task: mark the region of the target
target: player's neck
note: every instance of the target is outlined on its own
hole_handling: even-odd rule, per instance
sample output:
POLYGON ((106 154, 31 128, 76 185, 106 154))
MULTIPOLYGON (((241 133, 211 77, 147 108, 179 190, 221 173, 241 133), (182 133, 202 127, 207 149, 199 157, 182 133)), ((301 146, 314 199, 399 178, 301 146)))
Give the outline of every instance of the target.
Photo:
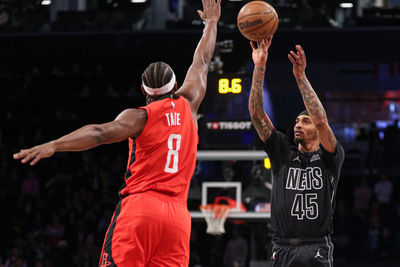
POLYGON ((307 142, 309 143, 303 142, 298 144, 298 149, 302 152, 314 152, 318 150, 319 148, 319 142, 317 141, 313 141, 311 142, 307 142))
POLYGON ((177 99, 179 96, 173 93, 169 93, 159 96, 152 96, 154 97, 147 95, 146 102, 147 105, 151 103, 156 101, 161 100, 168 98, 173 99, 177 99))

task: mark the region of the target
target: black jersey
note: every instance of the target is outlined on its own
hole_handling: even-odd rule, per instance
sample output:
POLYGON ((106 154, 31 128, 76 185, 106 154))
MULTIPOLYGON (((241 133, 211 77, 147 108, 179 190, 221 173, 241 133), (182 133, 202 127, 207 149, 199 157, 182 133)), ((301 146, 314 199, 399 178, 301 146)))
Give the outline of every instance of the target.
POLYGON ((289 138, 282 133, 274 129, 270 137, 263 145, 264 150, 266 151, 271 161, 273 180, 271 207, 271 223, 275 238, 298 237, 309 237, 324 236, 331 233, 333 229, 332 220, 335 207, 335 196, 341 168, 344 158, 344 152, 341 145, 337 142, 336 154, 328 153, 321 145, 318 151, 306 153, 300 151, 297 147, 291 146, 289 138))

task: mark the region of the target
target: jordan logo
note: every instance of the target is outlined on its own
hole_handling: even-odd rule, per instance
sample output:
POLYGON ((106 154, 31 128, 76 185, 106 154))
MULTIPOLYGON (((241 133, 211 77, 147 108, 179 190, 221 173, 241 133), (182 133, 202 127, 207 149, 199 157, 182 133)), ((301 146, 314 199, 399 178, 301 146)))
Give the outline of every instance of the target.
POLYGON ((297 157, 296 157, 291 161, 297 161, 301 162, 300 158, 299 157, 298 155, 297 157))
POLYGON ((315 256, 313 257, 315 258, 319 258, 324 259, 322 255, 320 254, 320 250, 319 248, 315 256))
POLYGON ((108 258, 108 253, 104 252, 100 263, 99 267, 105 267, 111 265, 111 261, 110 263, 107 258, 108 258))
POLYGON ((174 102, 171 101, 170 103, 171 103, 173 111, 175 109, 175 105, 174 102))
POLYGON ((311 157, 310 162, 312 162, 318 160, 320 160, 320 158, 319 154, 315 154, 311 157))

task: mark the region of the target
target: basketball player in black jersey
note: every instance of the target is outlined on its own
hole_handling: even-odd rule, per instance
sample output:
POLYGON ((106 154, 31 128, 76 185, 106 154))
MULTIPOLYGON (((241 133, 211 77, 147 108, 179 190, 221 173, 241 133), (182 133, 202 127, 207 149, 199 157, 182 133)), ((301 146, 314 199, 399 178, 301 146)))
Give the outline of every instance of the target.
POLYGON ((322 105, 305 74, 306 62, 305 54, 300 45, 296 45, 296 52, 290 51, 289 59, 293 65, 293 73, 303 99, 306 110, 300 113, 296 119, 294 129, 295 142, 297 145, 293 147, 288 137, 275 129, 264 109, 263 87, 268 50, 271 44, 272 38, 258 42, 257 46, 251 42, 254 67, 252 84, 249 102, 249 109, 252 121, 263 143, 263 147, 271 160, 273 179, 271 206, 271 225, 273 232, 273 266, 286 267, 303 267, 333 266, 333 245, 330 238, 332 231, 332 219, 335 207, 335 196, 341 168, 344 158, 344 152, 342 147, 337 141, 334 134, 329 125, 325 111, 322 105))

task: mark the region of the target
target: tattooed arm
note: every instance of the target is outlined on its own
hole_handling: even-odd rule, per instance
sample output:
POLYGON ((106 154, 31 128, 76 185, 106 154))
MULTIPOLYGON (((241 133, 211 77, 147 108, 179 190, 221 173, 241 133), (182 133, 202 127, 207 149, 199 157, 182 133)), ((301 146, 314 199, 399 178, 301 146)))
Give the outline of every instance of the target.
POLYGON ((263 88, 266 65, 267 60, 268 56, 268 50, 271 44, 272 36, 266 40, 259 41, 256 49, 254 42, 250 42, 252 49, 252 58, 254 63, 254 67, 251 90, 249 100, 249 110, 252 122, 260 138, 264 143, 271 135, 272 131, 274 127, 264 109, 264 99, 263 88))
POLYGON ((303 99, 304 104, 307 110, 312 121, 316 127, 318 132, 319 138, 321 143, 326 150, 331 153, 335 153, 336 149, 336 139, 334 134, 328 123, 327 116, 323 106, 318 97, 307 78, 305 73, 306 63, 306 59, 304 51, 300 45, 296 45, 297 54, 291 50, 288 56, 293 65, 293 72, 298 86, 303 99))

